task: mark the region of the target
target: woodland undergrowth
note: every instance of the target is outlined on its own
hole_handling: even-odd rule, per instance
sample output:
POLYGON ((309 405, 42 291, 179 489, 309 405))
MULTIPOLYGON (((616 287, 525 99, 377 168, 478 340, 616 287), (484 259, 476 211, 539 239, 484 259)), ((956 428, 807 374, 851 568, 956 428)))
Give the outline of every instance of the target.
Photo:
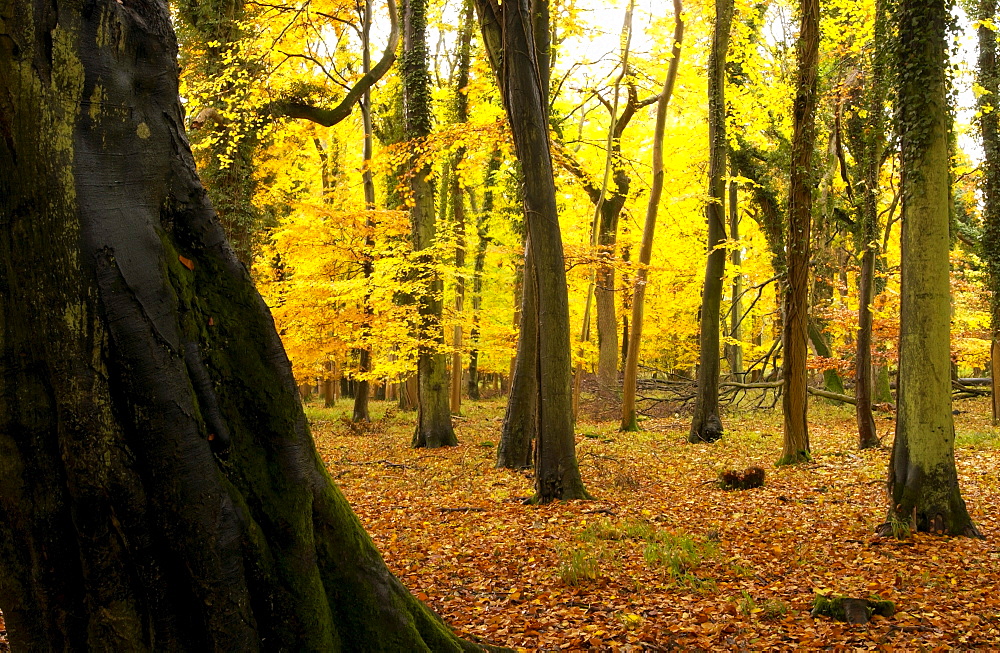
POLYGON ((775 469, 781 449, 780 412, 726 415, 727 436, 718 444, 686 444, 688 421, 683 415, 645 421, 639 434, 618 433, 611 422, 582 422, 577 425, 578 454, 584 479, 595 500, 536 506, 523 503, 533 487, 529 474, 493 468, 503 411, 501 403, 466 403, 456 428, 461 444, 453 449, 410 449, 413 416, 374 402, 376 423, 366 430, 351 429, 340 417, 348 407, 309 408, 318 447, 331 472, 392 569, 406 585, 463 636, 530 650, 624 650, 831 647, 927 647, 994 648, 1000 646, 998 511, 1000 496, 1000 432, 990 426, 986 401, 957 402, 958 466, 962 491, 986 540, 917 535, 907 540, 877 539, 873 530, 885 517, 884 480, 892 434, 891 416, 882 412, 877 426, 886 449, 857 451, 853 410, 813 401, 810 416, 813 462, 775 469), (865 627, 809 616, 816 593, 892 600, 898 612, 891 618, 877 616, 865 627), (718 485, 720 471, 758 465, 767 470, 763 488, 727 492, 718 485))

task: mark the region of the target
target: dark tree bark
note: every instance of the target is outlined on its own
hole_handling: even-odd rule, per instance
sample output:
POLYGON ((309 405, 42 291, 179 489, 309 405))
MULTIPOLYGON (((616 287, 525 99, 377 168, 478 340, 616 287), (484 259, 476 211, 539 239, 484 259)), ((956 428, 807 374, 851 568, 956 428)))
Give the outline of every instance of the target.
POLYGON ((949 249, 949 190, 946 27, 950 15, 945 0, 901 0, 898 6, 897 124, 901 142, 903 208, 898 400, 895 437, 889 468, 889 518, 879 532, 887 533, 914 530, 941 532, 957 535, 978 535, 960 493, 954 456, 954 430, 951 399, 949 249))
POLYGON ((5 34, 0 39, 0 126, 0 325, 0 601, 14 650, 442 650, 482 650, 457 638, 389 572, 315 452, 287 360, 268 311, 227 241, 195 172, 178 99, 176 48, 166 3, 156 0, 2 1, 5 34))
MULTIPOLYGON (((511 363, 510 386, 497 457, 497 468, 522 469, 532 467, 534 460, 534 444, 537 437, 538 421, 537 405, 538 401, 537 360, 538 356, 537 307, 534 285, 527 282, 534 277, 533 255, 527 240, 527 226, 523 215, 514 221, 516 229, 524 239, 525 255, 515 286, 515 323, 519 334, 515 358, 511 363)), ((548 0, 532 0, 530 9, 532 20, 534 49, 540 76, 540 85, 547 97, 550 83, 550 42, 548 0)), ((498 39, 494 44, 486 43, 487 54, 496 60, 497 50, 505 47, 498 39)), ((523 186, 523 173, 519 167, 514 177, 520 193, 523 186)), ((500 85, 500 71, 495 70, 500 85)), ((482 12, 482 6, 477 4, 477 11, 482 12)))
POLYGON ((724 432, 719 411, 719 395, 721 304, 726 258, 726 249, 720 246, 726 241, 725 179, 727 145, 725 117, 725 65, 734 6, 733 0, 715 0, 716 15, 708 68, 709 122, 709 146, 710 150, 708 192, 709 200, 705 210, 708 227, 707 259, 700 315, 700 353, 697 380, 697 391, 692 423, 688 436, 689 442, 712 442, 721 438, 724 432))
POLYGON ((525 288, 532 287, 535 293, 536 311, 525 314, 521 324, 533 318, 537 356, 535 365, 537 445, 535 455, 535 501, 546 502, 558 499, 587 498, 576 460, 572 410, 571 367, 568 300, 564 259, 555 194, 555 186, 548 134, 547 96, 537 57, 528 0, 508 0, 501 5, 488 0, 477 0, 484 42, 498 78, 517 154, 524 174, 523 201, 531 265, 526 267, 525 288))
MULTIPOLYGON (((441 320, 443 309, 443 281, 437 269, 432 247, 436 237, 433 184, 430 180, 431 168, 429 160, 421 162, 415 159, 410 172, 411 207, 410 214, 414 255, 423 286, 422 295, 416 298, 421 319, 420 348, 418 356, 418 419, 412 443, 414 447, 437 447, 457 445, 457 440, 451 423, 445 354, 439 351, 444 341, 441 320)), ((407 136, 411 139, 424 139, 431 133, 432 119, 431 95, 426 42, 426 24, 427 0, 407 0, 404 4, 404 42, 401 63, 404 91, 404 108, 407 136)))
POLYGON ((800 30, 798 44, 798 82, 793 111, 794 125, 789 196, 789 213, 787 247, 788 268, 784 299, 783 359, 782 368, 784 383, 782 406, 784 419, 783 448, 779 464, 793 464, 809 459, 810 451, 807 418, 808 301, 810 240, 812 204, 812 156, 814 147, 819 41, 819 0, 800 0, 800 30))

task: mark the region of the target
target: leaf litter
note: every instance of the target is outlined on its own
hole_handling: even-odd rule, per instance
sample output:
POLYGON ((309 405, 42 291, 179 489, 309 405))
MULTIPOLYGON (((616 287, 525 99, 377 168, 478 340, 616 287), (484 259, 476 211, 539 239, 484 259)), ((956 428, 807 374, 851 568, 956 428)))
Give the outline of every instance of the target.
MULTIPOLYGON (((682 416, 645 421, 643 433, 619 433, 611 422, 582 422, 577 425, 577 453, 585 483, 596 499, 537 506, 524 504, 532 489, 531 472, 495 469, 495 445, 499 438, 502 403, 467 403, 456 427, 461 446, 435 450, 409 448, 412 414, 396 413, 359 437, 333 418, 313 425, 322 457, 394 573, 462 636, 525 650, 670 650, 837 648, 888 650, 900 648, 994 648, 1000 646, 1000 598, 997 594, 1000 547, 995 543, 1000 492, 1000 436, 989 423, 986 401, 963 401, 964 412, 956 417, 961 490, 986 541, 918 534, 906 541, 875 538, 874 531, 885 515, 885 479, 888 449, 857 451, 853 410, 814 401, 810 416, 813 462, 793 467, 773 468, 781 449, 781 414, 743 413, 726 418, 727 436, 717 444, 686 444, 687 420, 682 416), (897 612, 890 618, 875 615, 867 626, 856 626, 809 615, 816 594, 892 600, 897 612), (762 488, 732 492, 718 487, 720 470, 766 467, 768 480, 762 488)), ((877 427, 891 442, 892 420, 883 414, 877 427)))

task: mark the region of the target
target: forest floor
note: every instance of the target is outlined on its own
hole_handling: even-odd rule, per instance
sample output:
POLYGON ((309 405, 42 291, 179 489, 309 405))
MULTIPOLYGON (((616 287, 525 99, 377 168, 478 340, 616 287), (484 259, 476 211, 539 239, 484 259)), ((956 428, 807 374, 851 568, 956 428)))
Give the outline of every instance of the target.
MULTIPOLYGON (((853 409, 813 400, 810 416, 812 463, 775 469, 781 448, 780 411, 732 413, 725 417, 726 438, 717 444, 687 445, 685 416, 646 420, 641 434, 618 433, 613 422, 578 423, 578 455, 585 484, 596 499, 538 506, 524 504, 532 489, 530 474, 493 468, 504 406, 498 402, 465 403, 456 425, 461 445, 441 451, 409 448, 413 416, 374 402, 375 423, 363 432, 354 431, 342 417, 348 407, 307 408, 322 457, 392 570, 463 637, 530 650, 608 650, 852 648, 863 649, 1000 648, 1000 431, 990 426, 986 401, 956 402, 957 458, 962 493, 985 540, 918 535, 906 540, 875 538, 874 529, 884 519, 888 449, 857 451, 853 409), (897 614, 860 627, 809 615, 816 594, 893 600, 897 614), (767 470, 763 488, 726 492, 717 486, 719 471, 755 465, 767 470)), ((886 446, 892 440, 892 416, 882 412, 877 426, 886 446)))

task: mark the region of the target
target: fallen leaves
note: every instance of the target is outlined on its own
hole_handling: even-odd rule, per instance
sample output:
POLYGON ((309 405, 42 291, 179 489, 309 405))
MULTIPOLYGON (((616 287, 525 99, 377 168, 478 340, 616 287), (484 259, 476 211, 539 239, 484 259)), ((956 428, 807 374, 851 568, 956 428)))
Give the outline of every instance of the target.
MULTIPOLYGON (((780 415, 729 416, 726 439, 711 446, 685 443, 686 425, 650 420, 646 433, 619 434, 610 423, 582 423, 578 429, 601 437, 578 439, 582 475, 595 501, 532 506, 522 503, 532 490, 525 473, 494 469, 494 450, 476 444, 498 439, 500 403, 469 403, 457 429, 462 446, 437 451, 410 449, 411 414, 397 415, 385 431, 354 437, 333 417, 315 432, 322 456, 393 571, 462 635, 526 650, 772 649, 839 647, 870 649, 1000 646, 1000 599, 995 591, 1000 550, 993 543, 1000 500, 999 451, 981 440, 957 451, 963 494, 987 541, 919 535, 907 541, 875 539, 872 532, 885 516, 884 489, 888 450, 856 451, 852 410, 816 405, 810 425, 815 461, 799 466, 771 468, 780 453, 781 439, 760 434, 780 432, 780 415), (867 626, 854 626, 808 615, 816 592, 892 600, 899 611, 889 619, 876 615, 867 626), (712 545, 713 552, 681 567, 698 582, 679 580, 669 572, 670 553, 645 556, 646 543, 667 537, 712 545), (712 486, 720 469, 742 469, 754 464, 769 469, 763 488, 733 493, 712 486), (576 551, 596 565, 595 573, 567 586, 559 569, 576 551)), ((958 430, 990 430, 986 403, 964 402, 958 430)), ((880 432, 892 426, 880 418, 880 432)))

